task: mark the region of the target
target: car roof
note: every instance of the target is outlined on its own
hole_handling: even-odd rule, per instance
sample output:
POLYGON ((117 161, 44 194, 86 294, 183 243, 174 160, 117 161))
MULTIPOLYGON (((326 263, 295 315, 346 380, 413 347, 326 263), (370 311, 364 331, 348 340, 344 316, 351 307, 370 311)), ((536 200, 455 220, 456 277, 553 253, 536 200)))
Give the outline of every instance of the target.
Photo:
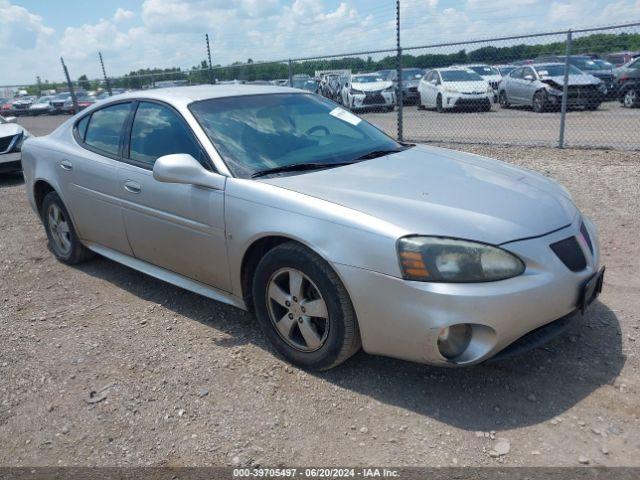
POLYGON ((170 103, 174 103, 189 104, 197 101, 218 98, 254 95, 284 93, 308 93, 297 89, 286 87, 270 85, 224 84, 226 85, 208 85, 173 87, 133 91, 124 93, 118 95, 118 100, 140 98, 153 99, 170 103))

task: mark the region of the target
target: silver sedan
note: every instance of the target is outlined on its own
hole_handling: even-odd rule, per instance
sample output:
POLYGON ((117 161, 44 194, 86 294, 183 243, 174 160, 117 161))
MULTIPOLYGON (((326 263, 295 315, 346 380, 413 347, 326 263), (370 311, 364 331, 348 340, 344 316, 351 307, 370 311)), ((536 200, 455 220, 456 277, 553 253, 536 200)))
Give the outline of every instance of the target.
POLYGON ((28 139, 23 148, 23 166, 29 202, 44 224, 51 252, 61 261, 73 265, 97 254, 202 295, 254 312, 274 348, 289 361, 308 369, 329 369, 363 348, 366 352, 444 366, 473 365, 506 351, 545 341, 596 298, 603 284, 596 227, 579 212, 566 189, 542 176, 495 160, 456 151, 397 142, 357 116, 316 94, 282 87, 227 85, 177 88, 129 93, 91 105, 47 136, 28 139))

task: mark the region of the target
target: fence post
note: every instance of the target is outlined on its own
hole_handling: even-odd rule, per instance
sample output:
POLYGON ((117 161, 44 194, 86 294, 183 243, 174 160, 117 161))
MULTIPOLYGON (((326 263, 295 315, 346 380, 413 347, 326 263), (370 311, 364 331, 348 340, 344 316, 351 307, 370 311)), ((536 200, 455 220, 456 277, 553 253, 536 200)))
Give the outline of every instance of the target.
POLYGON ((563 86, 563 92, 561 106, 561 110, 560 127, 558 148, 564 148, 565 144, 566 113, 567 107, 568 86, 569 72, 569 58, 571 54, 572 42, 572 32, 570 28, 567 33, 564 73, 563 86))
POLYGON ((109 80, 106 74, 106 71, 104 65, 103 58, 101 52, 97 52, 99 53, 99 58, 105 83, 106 88, 108 92, 109 96, 113 96, 112 91, 109 80))
POLYGON ((403 101, 402 78, 402 52, 400 40, 400 0, 396 0, 396 40, 397 60, 396 64, 397 76, 397 102, 398 106, 397 121, 397 136, 399 141, 403 141, 403 101))
POLYGON ((207 51, 209 68, 209 72, 210 82, 211 84, 215 84, 215 80, 213 72, 211 54, 209 39, 209 38, 208 34, 205 34, 207 51))
POLYGON ((292 62, 290 58, 288 61, 288 79, 289 85, 287 86, 291 87, 292 85, 292 78, 293 74, 292 69, 292 62))
POLYGON ((62 57, 60 57, 61 62, 66 79, 71 97, 74 109, 74 113, 78 111, 78 105, 77 98, 74 91, 72 82, 71 81, 67 68, 62 57))

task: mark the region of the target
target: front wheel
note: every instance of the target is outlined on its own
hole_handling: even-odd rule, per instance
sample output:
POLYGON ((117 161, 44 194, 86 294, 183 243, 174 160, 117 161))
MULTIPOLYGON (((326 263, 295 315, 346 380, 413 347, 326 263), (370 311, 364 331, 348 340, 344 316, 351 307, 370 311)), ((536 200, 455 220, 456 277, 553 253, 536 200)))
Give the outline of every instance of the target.
POLYGON ((627 108, 631 108, 640 106, 640 94, 638 90, 633 89, 629 89, 624 95, 623 100, 623 105, 627 108))
POLYGON ((547 96, 546 91, 542 90, 535 93, 533 99, 533 111, 537 113, 541 113, 546 111, 547 107, 547 96))
POLYGON ((308 370, 327 370, 341 363, 358 351, 361 345, 355 312, 345 288, 333 269, 319 256, 302 245, 292 242, 287 242, 276 247, 268 252, 259 263, 253 281, 253 298, 256 315, 264 332, 279 353, 290 362, 308 370))
POLYGON ((41 214, 48 240, 48 245, 49 249, 58 260, 70 265, 79 263, 92 257, 93 253, 84 246, 79 240, 69 214, 58 194, 54 192, 50 192, 45 197, 42 205, 41 214))
POLYGON ((507 96, 505 91, 501 91, 498 98, 500 106, 503 108, 509 108, 510 106, 509 102, 508 101, 507 96))
POLYGON ((417 105, 417 109, 420 110, 424 110, 426 109, 422 100, 422 97, 420 92, 419 95, 417 105))

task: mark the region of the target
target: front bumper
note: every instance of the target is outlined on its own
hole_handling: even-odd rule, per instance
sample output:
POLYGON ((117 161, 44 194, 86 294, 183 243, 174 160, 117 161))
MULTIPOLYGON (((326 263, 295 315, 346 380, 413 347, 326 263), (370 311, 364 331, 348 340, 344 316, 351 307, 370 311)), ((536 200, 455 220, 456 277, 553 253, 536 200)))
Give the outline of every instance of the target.
POLYGON ((358 318, 363 347, 366 352, 423 363, 447 366, 473 365, 489 359, 529 332, 570 314, 578 308, 582 286, 598 271, 599 257, 597 234, 592 224, 585 219, 594 250, 593 255, 585 242, 580 240, 580 216, 570 226, 543 237, 504 244, 504 248, 518 255, 528 265, 524 275, 503 281, 471 284, 458 284, 415 282, 350 266, 340 265, 335 266, 348 288, 358 318), (442 328, 460 323, 471 324, 473 333, 470 345, 463 354, 452 360, 442 357, 437 346, 437 338, 442 328), (548 245, 575 235, 587 261, 587 268, 578 272, 573 272, 567 268, 548 245))
POLYGON ((445 92, 443 95, 443 108, 448 109, 479 109, 491 104, 493 93, 472 94, 460 93, 455 93, 445 92))
POLYGON ((396 97, 394 92, 379 91, 377 92, 366 92, 366 94, 352 94, 352 102, 351 109, 355 110, 362 109, 373 109, 394 107, 396 103, 396 97))

